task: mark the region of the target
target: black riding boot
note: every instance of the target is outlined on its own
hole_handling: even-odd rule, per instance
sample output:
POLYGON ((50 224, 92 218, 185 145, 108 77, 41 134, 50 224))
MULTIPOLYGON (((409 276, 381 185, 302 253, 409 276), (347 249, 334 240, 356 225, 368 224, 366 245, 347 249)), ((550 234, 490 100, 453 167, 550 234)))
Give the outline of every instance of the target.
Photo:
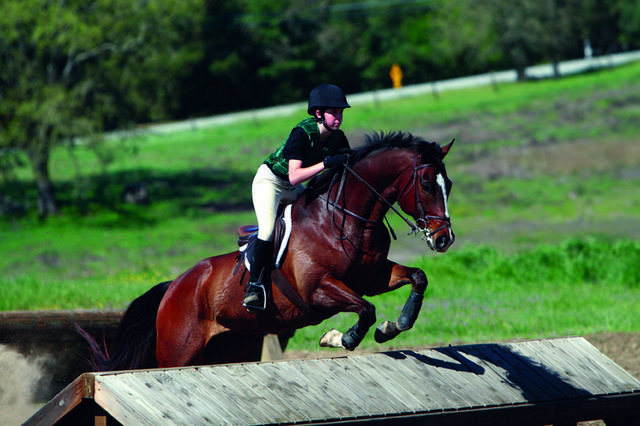
POLYGON ((270 282, 269 278, 265 278, 270 271, 270 263, 272 260, 273 243, 269 241, 264 241, 257 238, 248 255, 250 266, 250 278, 243 301, 242 305, 250 311, 255 310, 262 310, 266 309, 266 298, 267 292, 264 283, 270 282))

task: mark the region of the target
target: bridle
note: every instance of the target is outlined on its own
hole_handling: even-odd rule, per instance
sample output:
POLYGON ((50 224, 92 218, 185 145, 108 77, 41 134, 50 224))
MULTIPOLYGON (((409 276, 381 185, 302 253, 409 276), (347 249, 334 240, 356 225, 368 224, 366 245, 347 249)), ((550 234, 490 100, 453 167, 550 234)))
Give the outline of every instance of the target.
MULTIPOLYGON (((422 231, 426 239, 430 238, 437 233, 446 228, 451 226, 451 219, 447 216, 428 215, 419 197, 419 191, 417 183, 418 177, 418 171, 430 167, 440 167, 443 162, 423 164, 418 166, 418 155, 415 156, 412 175, 405 187, 400 193, 398 199, 400 199, 411 190, 413 186, 415 189, 415 196, 414 201, 417 212, 420 216, 416 221, 416 225, 414 225, 405 220, 410 225, 411 229, 409 235, 416 234, 422 231), (433 231, 429 231, 429 225, 432 220, 438 220, 446 222, 445 224, 433 231)), ((444 187, 443 191, 447 191, 444 187)))
MULTIPOLYGON (((335 217, 335 210, 339 210, 345 214, 349 215, 367 223, 373 224, 377 223, 350 211, 337 203, 342 193, 348 172, 361 182, 381 201, 403 219, 411 229, 408 235, 416 235, 423 232, 423 239, 429 239, 441 230, 451 226, 451 217, 428 215, 419 197, 418 186, 416 183, 418 178, 418 171, 428 167, 438 167, 443 163, 430 163, 417 166, 419 153, 414 159, 412 175, 403 189, 400 193, 398 200, 410 191, 412 187, 415 187, 415 204, 417 211, 420 216, 414 224, 397 209, 351 168, 347 164, 349 160, 345 161, 343 173, 341 175, 340 184, 335 197, 335 201, 331 201, 328 197, 318 194, 320 198, 325 200, 327 204, 327 210, 331 205, 332 228, 337 239, 342 240, 348 238, 348 234, 340 237, 336 233, 336 227, 340 227, 343 232, 343 227, 337 225, 335 217), (446 223, 434 231, 429 231, 429 225, 432 220, 438 220, 443 221, 446 223)), ((328 193, 336 182, 335 175, 329 187, 328 193)), ((390 230, 395 240, 395 235, 393 231, 389 226, 390 230)))

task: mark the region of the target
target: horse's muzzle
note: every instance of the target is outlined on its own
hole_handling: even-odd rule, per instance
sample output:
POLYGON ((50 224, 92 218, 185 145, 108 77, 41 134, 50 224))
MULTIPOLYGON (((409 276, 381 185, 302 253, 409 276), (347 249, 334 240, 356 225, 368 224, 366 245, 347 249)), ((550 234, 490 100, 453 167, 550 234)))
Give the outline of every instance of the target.
POLYGON ((438 236, 435 240, 435 250, 439 252, 441 252, 445 251, 450 247, 454 240, 454 237, 452 233, 451 238, 447 235, 442 235, 438 236))
POLYGON ((437 252, 446 252, 453 243, 455 239, 455 235, 452 231, 450 225, 441 229, 430 235, 427 239, 429 245, 431 249, 437 252))
POLYGON ((422 238, 426 240, 430 248, 437 252, 444 252, 453 244, 455 237, 451 227, 451 222, 449 217, 433 216, 425 216, 416 220, 416 226, 412 226, 412 231, 408 234, 419 233, 420 231, 424 234, 422 238))

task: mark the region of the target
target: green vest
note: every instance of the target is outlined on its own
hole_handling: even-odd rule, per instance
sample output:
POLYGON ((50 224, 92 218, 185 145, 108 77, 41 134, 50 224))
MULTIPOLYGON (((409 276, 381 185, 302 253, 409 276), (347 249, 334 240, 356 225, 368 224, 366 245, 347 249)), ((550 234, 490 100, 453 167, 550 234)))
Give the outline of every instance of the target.
MULTIPOLYGON (((303 159, 302 163, 302 167, 308 167, 323 161, 325 157, 333 155, 337 153, 341 139, 342 131, 331 132, 329 136, 323 141, 320 140, 320 135, 317 123, 314 118, 308 118, 297 124, 294 128, 299 127, 303 129, 308 136, 310 141, 310 146, 303 159)), ((283 155, 283 151, 286 144, 286 139, 283 144, 264 161, 278 177, 288 180, 288 161, 283 155)))

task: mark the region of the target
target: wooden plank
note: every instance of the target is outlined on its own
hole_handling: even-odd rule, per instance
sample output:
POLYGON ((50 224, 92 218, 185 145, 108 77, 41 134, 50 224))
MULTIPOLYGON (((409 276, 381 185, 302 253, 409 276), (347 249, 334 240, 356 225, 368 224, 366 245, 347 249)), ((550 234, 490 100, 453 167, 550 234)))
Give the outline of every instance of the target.
POLYGON ((399 411, 412 409, 404 394, 413 392, 408 382, 392 383, 390 390, 379 373, 377 355, 369 358, 375 363, 373 368, 362 368, 360 357, 348 357, 335 359, 335 368, 336 377, 344 386, 355 394, 352 398, 353 404, 358 406, 366 413, 372 415, 383 415, 390 411, 399 411))
POLYGON ((459 359, 461 363, 468 366, 471 372, 482 368, 482 374, 475 374, 474 376, 464 375, 473 380, 469 387, 465 388, 468 392, 474 393, 477 388, 483 389, 482 395, 485 399, 484 406, 514 404, 518 404, 526 402, 521 385, 517 386, 517 384, 506 377, 508 370, 502 367, 491 363, 484 359, 481 354, 474 350, 472 345, 467 347, 453 348, 445 348, 446 353, 451 353, 455 359, 459 359))
POLYGON ((165 423, 180 424, 192 424, 189 413, 185 412, 180 401, 171 394, 168 395, 162 391, 167 389, 160 386, 149 371, 139 371, 134 374, 130 373, 123 374, 119 379, 118 384, 124 384, 133 390, 134 398, 138 399, 140 405, 144 405, 147 412, 153 412, 156 419, 165 423))
POLYGON ((193 374, 184 379, 184 386, 194 386, 202 396, 204 403, 199 407, 207 407, 207 410, 213 418, 212 424, 242 424, 243 421, 247 421, 250 417, 250 412, 244 412, 241 407, 235 407, 230 405, 228 399, 228 392, 224 392, 227 384, 214 381, 211 380, 211 376, 207 373, 208 367, 198 367, 194 369, 193 374))
POLYGON ((96 390, 94 398, 95 402, 113 417, 123 425, 146 424, 153 424, 154 418, 158 425, 155 410, 149 411, 145 402, 140 401, 135 391, 129 388, 123 383, 117 383, 117 386, 113 386, 113 376, 109 375, 100 375, 96 377, 96 390))
MULTIPOLYGON (((335 362, 326 363, 329 360, 308 360, 312 362, 299 362, 294 365, 301 376, 309 377, 311 380, 310 384, 314 394, 321 400, 327 400, 327 410, 330 410, 330 418, 350 418, 363 414, 363 404, 359 404, 359 396, 362 393, 357 390, 357 385, 350 386, 342 379, 345 373, 344 369, 336 369, 335 362)), ((318 413, 313 417, 317 418, 318 413)))
POLYGON ((35 311, 0 311, 0 343, 23 345, 27 343, 57 342, 64 341, 80 341, 84 339, 75 331, 75 324, 79 325, 91 334, 103 333, 104 330, 114 331, 119 323, 124 311, 120 310, 58 310, 48 311, 39 310, 35 311))
MULTIPOLYGON (((164 404, 173 411, 181 410, 181 418, 185 418, 184 423, 180 420, 180 424, 190 424, 197 425, 211 423, 211 414, 209 410, 203 410, 202 407, 206 407, 210 405, 210 397, 203 395, 199 395, 193 391, 199 387, 189 388, 183 385, 186 379, 196 372, 192 369, 171 369, 169 370, 158 370, 149 372, 149 381, 155 380, 159 386, 155 387, 150 387, 150 391, 163 393, 157 396, 168 402, 164 404), (200 396, 205 397, 200 400, 200 396)), ((220 418, 216 418, 216 424, 224 424, 228 422, 219 423, 220 418)), ((144 383, 148 386, 149 382, 144 383)))
POLYGON ((28 311, 0 311, 0 336, 22 330, 31 332, 51 329, 56 328, 74 330, 74 324, 77 323, 83 327, 88 326, 95 328, 117 327, 125 310, 30 310, 28 311))
MULTIPOLYGON (((374 419, 376 425, 387 426, 411 426, 419 424, 434 426, 535 426, 555 424, 575 424, 579 421, 597 420, 602 413, 628 412, 629 404, 620 399, 620 396, 610 397, 574 400, 565 400, 560 404, 552 402, 518 405, 496 406, 456 411, 446 411, 390 416, 374 419)), ((364 421, 356 420, 341 422, 324 422, 310 423, 310 425, 339 425, 343 426, 347 425, 360 426, 364 421)), ((637 424, 632 422, 623 424, 637 424)))
MULTIPOLYGON (((203 424, 203 417, 205 413, 200 410, 186 397, 177 393, 175 375, 184 376, 185 372, 174 370, 148 370, 131 373, 112 375, 111 393, 122 393, 118 401, 124 400, 126 395, 130 398, 139 399, 139 409, 141 409, 155 421, 168 422, 175 424, 203 424)), ((112 405, 104 408, 108 412, 115 411, 111 414, 116 418, 115 412, 116 408, 112 405)))
MULTIPOLYGON (((375 357, 355 357, 351 360, 356 368, 369 372, 376 380, 382 390, 399 402, 396 406, 390 404, 385 407, 386 414, 397 412, 417 412, 425 410, 425 401, 430 401, 425 397, 426 391, 430 385, 429 380, 423 377, 421 378, 422 384, 417 383, 418 376, 406 376, 398 369, 401 364, 397 360, 391 357, 378 355, 375 357)), ((431 397, 437 397, 432 392, 431 397)))
POLYGON ((149 388, 145 384, 144 371, 138 371, 134 373, 128 372, 108 375, 97 379, 95 401, 117 420, 124 424, 166 424, 174 418, 163 397, 153 392, 149 392, 149 388))
POLYGON ((610 393, 610 389, 608 389, 601 384, 590 379, 586 374, 592 374, 592 370, 584 364, 584 359, 577 357, 573 354, 565 352, 562 348, 566 341, 563 339, 551 339, 544 341, 540 340, 536 341, 524 342, 517 346, 517 350, 527 353, 531 356, 539 360, 541 371, 545 371, 547 380, 551 381, 562 382, 571 388, 570 393, 566 397, 581 397, 593 395, 610 393))
POLYGON ((27 426, 38 425, 51 425, 63 418, 81 403, 83 398, 92 398, 94 394, 94 374, 83 374, 65 388, 26 421, 23 425, 27 426))
POLYGON ((478 351, 475 346, 461 347, 458 353, 466 355, 467 359, 484 369, 484 373, 477 375, 478 380, 472 389, 478 387, 491 392, 484 392, 485 396, 491 401, 486 404, 487 406, 496 405, 521 404, 527 401, 525 395, 530 394, 525 383, 519 381, 514 377, 510 373, 512 366, 506 362, 497 363, 489 357, 484 356, 482 352, 478 351))
POLYGON ((372 398, 370 393, 365 394, 358 392, 359 386, 353 382, 350 387, 345 381, 343 372, 338 371, 329 372, 328 376, 339 384, 334 386, 332 382, 321 379, 317 362, 310 369, 307 360, 299 360, 287 362, 277 363, 287 381, 286 385, 291 386, 298 391, 295 397, 301 405, 301 409, 309 408, 313 418, 332 418, 337 416, 334 406, 338 404, 349 404, 363 412, 370 410, 379 410, 380 405, 375 406, 371 400, 383 396, 378 394, 372 398))
MULTIPOLYGON (((312 369, 308 372, 302 370, 303 363, 308 361, 292 361, 275 363, 283 377, 283 381, 282 385, 288 388, 287 395, 296 400, 301 410, 307 410, 309 417, 314 419, 325 418, 331 418, 336 415, 333 407, 336 403, 333 388, 331 393, 327 392, 327 388, 322 384, 318 377, 317 370, 312 369)), ((345 403, 345 399, 349 397, 348 393, 339 403, 345 403)))
POLYGON ((597 372, 598 376, 610 387, 621 393, 638 390, 638 380, 591 344, 583 338, 568 339, 567 345, 574 349, 571 352, 574 356, 577 355, 581 358, 592 372, 597 372))
MULTIPOLYGON (((465 407, 467 408, 484 406, 486 402, 483 396, 479 394, 471 394, 467 391, 473 384, 474 377, 476 373, 472 371, 458 360, 451 357, 451 355, 439 350, 430 350, 426 352, 419 353, 420 358, 416 358, 412 360, 418 366, 417 360, 422 361, 425 356, 436 368, 428 368, 423 370, 422 373, 425 377, 429 377, 430 383, 436 382, 440 384, 440 389, 444 392, 449 394, 453 399, 454 404, 448 405, 442 404, 443 408, 447 411, 465 407)), ((425 366, 432 365, 432 364, 424 364, 425 366)))
MULTIPOLYGON (((280 410, 280 406, 285 407, 288 412, 293 413, 295 421, 305 421, 327 415, 331 416, 334 412, 333 403, 338 404, 338 408, 347 404, 343 401, 333 400, 319 389, 309 388, 305 394, 294 391, 300 389, 303 375, 294 371, 289 371, 290 376, 283 380, 281 363, 266 363, 268 364, 255 365, 255 376, 258 382, 264 385, 267 392, 264 396, 268 405, 274 398, 280 410), (313 404, 310 399, 316 397, 326 401, 326 408, 321 405, 313 404)), ((314 381, 318 379, 314 376, 314 381)), ((286 420, 286 415, 283 420, 286 420)))
POLYGON ((437 411, 450 410, 454 407, 460 406, 460 404, 469 405, 470 403, 449 386, 446 380, 441 380, 435 366, 431 363, 433 359, 412 351, 405 351, 401 352, 391 352, 385 355, 390 356, 398 361, 398 371, 405 376, 409 376, 414 375, 424 382, 424 387, 421 392, 424 398, 425 404, 425 410, 432 411, 437 411), (428 368, 420 369, 428 364, 428 368))
POLYGON ((264 392, 260 392, 265 405, 270 405, 273 401, 277 411, 281 416, 281 421, 285 421, 291 415, 298 421, 307 421, 316 416, 317 410, 322 409, 321 405, 313 405, 308 398, 310 392, 300 392, 302 376, 294 371, 289 372, 290 376, 283 376, 283 370, 280 363, 267 363, 265 364, 257 364, 251 365, 256 382, 260 385, 264 386, 264 392))
POLYGON ((337 360, 340 376, 336 378, 341 381, 344 388, 351 389, 355 396, 351 398, 355 401, 364 394, 371 398, 378 396, 378 402, 383 401, 374 412, 384 414, 389 411, 412 411, 420 407, 420 401, 410 392, 408 383, 399 383, 392 376, 385 365, 380 362, 376 355, 368 357, 350 357, 337 360))
MULTIPOLYGON (((497 345, 473 345, 471 346, 460 347, 460 351, 465 353, 477 360, 478 364, 485 368, 487 372, 485 376, 492 376, 493 385, 496 389, 496 392, 502 392, 502 396, 503 405, 509 402, 513 404, 524 403, 531 401, 543 401, 549 399, 549 394, 539 387, 525 375, 519 372, 517 368, 527 368, 525 363, 519 358, 515 356, 508 357, 505 353, 505 349, 497 345), (512 393, 517 392, 517 397, 512 393)), ((486 386, 493 386, 490 382, 486 386)))
POLYGON ((218 393, 214 395, 219 404, 226 406, 229 411, 234 411, 239 424, 247 423, 248 424, 264 424, 269 422, 272 417, 278 417, 283 415, 283 412, 274 411, 272 407, 263 400, 264 396, 261 392, 263 385, 259 382, 244 368, 239 368, 235 365, 229 365, 228 368, 201 368, 200 372, 214 386, 218 393))
POLYGON ((430 377, 437 380, 442 384, 444 391, 449 393, 449 395, 455 397, 454 404, 447 407, 447 410, 469 409, 470 408, 484 407, 494 404, 484 396, 482 392, 471 392, 478 384, 478 373, 484 373, 484 369, 473 365, 473 368, 463 362, 453 353, 447 351, 447 348, 439 348, 426 351, 420 353, 421 356, 426 356, 436 368, 423 372, 423 374, 430 374, 430 377))
POLYGON ((325 359, 268 362, 105 373, 86 376, 82 386, 76 382, 33 418, 51 420, 65 416, 83 399, 94 398, 97 405, 123 424, 210 424, 232 425, 279 424, 355 424, 370 418, 384 424, 411 424, 417 421, 433 424, 460 425, 470 422, 477 425, 508 425, 516 419, 518 424, 541 424, 636 416, 640 400, 640 382, 615 364, 582 338, 569 338, 501 344, 472 345, 411 351, 402 351, 325 359))
POLYGON ((181 373, 177 382, 182 392, 190 395, 189 403, 202 410, 202 407, 206 407, 203 414, 203 420, 207 423, 219 425, 233 425, 237 415, 237 410, 227 404, 223 404, 216 398, 220 391, 215 385, 215 383, 211 383, 205 375, 201 374, 201 369, 193 369, 181 373))
MULTIPOLYGON (((303 408, 290 392, 291 388, 295 387, 296 377, 287 377, 287 386, 283 386, 283 378, 279 373, 278 363, 266 363, 256 364, 231 365, 223 373, 231 386, 234 380, 242 380, 244 386, 248 386, 255 395, 246 403, 253 411, 253 415, 257 415, 256 411, 276 420, 290 418, 299 421, 308 421, 313 414, 301 408, 303 408)), ((228 403, 233 404, 233 399, 228 403)), ((217 376, 221 372, 215 372, 217 376)))
POLYGON ((546 343, 551 347, 556 358, 560 358, 567 363, 565 373, 572 375, 576 383, 580 383, 583 388, 589 392, 598 395, 605 395, 611 393, 613 387, 604 378, 609 375, 607 371, 590 360, 592 354, 584 356, 581 352, 576 350, 577 348, 571 344, 571 340, 561 340, 553 339, 546 343))
POLYGON ((218 396, 221 390, 204 375, 201 373, 201 369, 194 369, 188 374, 181 375, 179 382, 180 386, 190 391, 193 396, 192 403, 197 407, 206 407, 206 416, 209 420, 207 422, 212 424, 221 425, 234 425, 238 410, 220 402, 218 396))
MULTIPOLYGON (((395 361, 395 375, 401 382, 403 386, 407 385, 406 389, 416 397, 420 398, 421 406, 420 411, 431 410, 449 410, 457 406, 469 406, 476 405, 478 401, 470 401, 462 390, 463 385, 459 383, 452 387, 448 379, 439 372, 432 368, 424 369, 424 358, 419 362, 414 353, 410 353, 406 353, 404 357, 399 357, 395 354, 386 355, 395 361), (409 381, 407 378, 413 378, 409 381)), ((366 360, 358 360, 364 366, 366 366, 366 360)))
POLYGON ((472 348, 484 356, 488 360, 498 365, 509 365, 508 373, 511 378, 521 384, 526 390, 524 396, 527 400, 529 394, 531 398, 540 401, 551 400, 555 398, 561 398, 564 396, 553 387, 548 387, 540 386, 539 380, 531 379, 536 374, 535 371, 530 365, 514 354, 506 347, 502 345, 492 344, 487 345, 477 345, 472 348))
POLYGON ((557 391, 561 392, 562 398, 577 398, 584 397, 594 394, 582 388, 582 385, 571 376, 567 376, 566 369, 571 366, 563 360, 553 354, 549 354, 551 346, 541 341, 528 341, 515 344, 505 344, 514 354, 524 360, 535 372, 535 376, 540 386, 556 389, 557 391))

